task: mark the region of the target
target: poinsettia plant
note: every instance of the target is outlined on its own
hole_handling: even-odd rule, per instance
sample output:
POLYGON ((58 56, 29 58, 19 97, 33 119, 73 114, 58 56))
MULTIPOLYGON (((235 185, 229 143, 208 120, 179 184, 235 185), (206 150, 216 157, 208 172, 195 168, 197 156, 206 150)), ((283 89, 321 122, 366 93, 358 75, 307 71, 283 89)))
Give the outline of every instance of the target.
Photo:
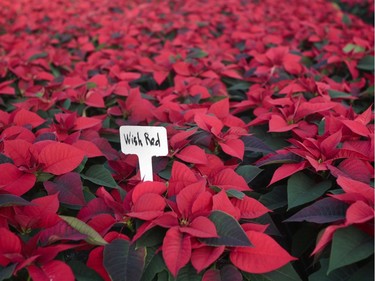
POLYGON ((374 28, 369 19, 374 10, 372 1, 343 0, 339 1, 274 1, 212 0, 202 1, 127 0, 93 1, 2 0, 0 4, 0 280, 68 281, 79 280, 147 281, 184 280, 222 281, 259 280, 277 281, 302 280, 373 280, 374 252, 374 123, 373 108, 374 86, 374 28), (142 181, 137 156, 121 153, 119 127, 128 125, 166 127, 168 139, 168 156, 153 158, 153 181, 142 181))

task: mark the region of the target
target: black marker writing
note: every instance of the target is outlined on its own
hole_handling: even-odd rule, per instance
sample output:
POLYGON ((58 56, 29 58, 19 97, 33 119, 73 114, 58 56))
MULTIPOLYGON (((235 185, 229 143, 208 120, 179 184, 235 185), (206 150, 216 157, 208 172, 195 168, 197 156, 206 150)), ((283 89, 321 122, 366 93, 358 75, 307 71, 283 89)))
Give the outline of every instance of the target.
POLYGON ((137 146, 142 146, 143 148, 143 143, 139 135, 139 133, 138 131, 136 136, 130 132, 123 135, 125 142, 125 144, 129 145, 130 144, 137 146))
POLYGON ((155 137, 150 137, 148 133, 144 133, 145 141, 146 145, 149 146, 159 146, 160 148, 160 142, 159 133, 157 133, 157 136, 155 140, 155 137))

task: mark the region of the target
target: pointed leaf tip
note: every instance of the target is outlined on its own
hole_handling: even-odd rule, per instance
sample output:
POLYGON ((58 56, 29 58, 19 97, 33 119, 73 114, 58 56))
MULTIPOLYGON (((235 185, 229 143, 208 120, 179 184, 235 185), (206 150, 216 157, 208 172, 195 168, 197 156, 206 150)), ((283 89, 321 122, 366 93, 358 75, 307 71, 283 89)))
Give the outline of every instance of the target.
POLYGON ((97 231, 90 226, 88 225, 84 222, 74 217, 64 216, 59 216, 59 217, 79 232, 83 234, 87 235, 86 241, 90 244, 102 246, 108 244, 97 231))

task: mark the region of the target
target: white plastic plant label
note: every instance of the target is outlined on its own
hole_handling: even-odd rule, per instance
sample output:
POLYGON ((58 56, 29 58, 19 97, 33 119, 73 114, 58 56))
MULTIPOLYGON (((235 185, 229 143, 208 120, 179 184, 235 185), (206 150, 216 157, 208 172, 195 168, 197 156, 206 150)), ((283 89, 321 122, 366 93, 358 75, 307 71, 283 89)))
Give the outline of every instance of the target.
POLYGON ((144 181, 153 181, 153 177, 152 156, 166 156, 168 153, 168 142, 166 128, 158 126, 121 126, 120 131, 121 151, 125 154, 135 154, 138 156, 139 166, 141 178, 144 181))

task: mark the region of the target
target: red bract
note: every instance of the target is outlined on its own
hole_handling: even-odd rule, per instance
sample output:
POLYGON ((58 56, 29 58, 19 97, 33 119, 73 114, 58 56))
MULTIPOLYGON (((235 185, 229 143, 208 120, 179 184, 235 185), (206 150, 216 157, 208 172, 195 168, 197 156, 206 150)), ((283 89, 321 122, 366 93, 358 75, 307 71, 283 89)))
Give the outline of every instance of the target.
POLYGON ((276 269, 295 259, 291 256, 282 248, 270 237, 260 232, 250 231, 246 231, 247 237, 253 242, 254 247, 250 247, 244 248, 238 247, 233 250, 230 255, 230 258, 234 265, 235 265, 242 270, 249 272, 256 273, 262 273, 271 271, 276 269))
POLYGON ((316 254, 322 250, 332 239, 334 232, 339 229, 347 227, 354 224, 367 232, 371 235, 374 235, 373 230, 372 223, 374 216, 374 192, 373 188, 366 184, 340 176, 337 179, 337 183, 341 186, 345 193, 344 194, 332 195, 332 197, 347 203, 351 205, 346 212, 346 221, 342 224, 328 226, 324 231, 319 240, 312 254, 316 254))
POLYGON ((297 55, 289 53, 289 47, 278 47, 274 48, 269 48, 265 54, 261 54, 253 53, 254 59, 262 65, 257 67, 256 73, 260 75, 267 75, 272 76, 275 71, 277 67, 282 67, 288 72, 292 74, 296 74, 297 75, 301 73, 303 69, 300 63, 301 57, 297 55))
POLYGON ((0 228, 1 237, 0 240, 0 246, 1 244, 0 251, 0 262, 1 266, 5 267, 6 266, 13 261, 16 261, 21 259, 21 247, 22 249, 21 243, 19 237, 9 230, 5 228, 0 228))
POLYGON ((59 207, 59 203, 58 199, 57 194, 54 195, 46 196, 34 199, 29 206, 17 206, 13 207, 6 215, 8 220, 11 225, 16 228, 22 233, 27 233, 34 229, 51 227, 60 221, 59 217, 56 213, 59 207))
POLYGON ((337 148, 342 139, 342 135, 341 130, 329 136, 317 140, 309 138, 301 142, 293 139, 289 140, 295 147, 288 148, 288 150, 306 160, 297 164, 284 164, 276 170, 270 183, 271 184, 282 179, 307 167, 310 166, 316 171, 322 171, 329 170, 335 160, 345 158, 358 158, 368 160, 367 156, 352 150, 350 150, 343 148, 337 148))
POLYGON ((217 237, 216 226, 206 217, 210 214, 212 202, 212 197, 211 193, 205 190, 205 185, 204 181, 191 184, 185 187, 176 195, 175 202, 167 201, 172 210, 165 213, 152 220, 151 224, 146 224, 144 230, 149 229, 153 226, 157 225, 168 229, 164 239, 162 249, 164 259, 168 268, 175 277, 180 269, 188 263, 192 255, 192 248, 191 241, 192 237, 203 238, 217 237))
POLYGON ((201 129, 211 134, 214 138, 214 143, 215 147, 218 144, 224 152, 228 154, 237 158, 242 159, 244 152, 244 146, 243 142, 239 138, 239 137, 246 134, 246 130, 240 127, 233 127, 229 129, 225 133, 223 132, 224 124, 221 120, 214 116, 203 114, 198 114, 194 116, 194 120, 201 129))
POLYGON ((8 176, 4 178, 1 184, 2 187, 9 192, 17 195, 21 195, 28 191, 34 184, 37 178, 38 173, 42 172, 49 173, 56 175, 61 175, 71 171, 77 167, 82 161, 84 157, 83 152, 67 144, 49 141, 44 141, 33 144, 23 140, 8 140, 4 142, 4 154, 13 159, 15 165, 9 163, 1 164, 6 171, 8 176), (17 183, 21 183, 21 190, 13 184, 17 183))
MULTIPOLYGON (((144 121, 150 121, 154 115, 152 113, 155 108, 151 102, 141 97, 141 94, 138 88, 136 89, 130 89, 127 97, 126 102, 120 101, 122 100, 117 100, 118 106, 113 107, 109 109, 108 113, 115 116, 119 116, 123 119, 128 120, 125 124, 138 124, 144 121)), ((123 125, 124 121, 118 121, 119 125, 123 125)))
MULTIPOLYGON (((91 251, 87 262, 88 267, 89 267, 96 271, 105 281, 110 280, 111 280, 103 264, 103 251, 104 251, 103 247, 98 247, 91 251)), ((103 238, 108 242, 110 242, 115 239, 120 239, 129 240, 129 238, 116 232, 110 232, 103 238)))

